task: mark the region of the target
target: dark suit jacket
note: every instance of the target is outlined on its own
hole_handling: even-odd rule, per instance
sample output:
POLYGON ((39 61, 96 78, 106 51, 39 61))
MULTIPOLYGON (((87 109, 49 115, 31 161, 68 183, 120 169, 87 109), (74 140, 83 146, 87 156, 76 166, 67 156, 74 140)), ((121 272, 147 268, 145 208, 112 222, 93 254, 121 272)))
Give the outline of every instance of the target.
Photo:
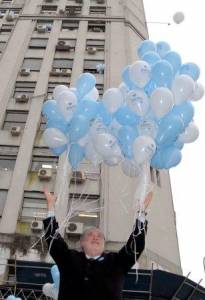
POLYGON ((45 237, 52 257, 58 266, 60 273, 60 283, 58 300, 118 300, 122 299, 122 291, 124 280, 124 276, 135 263, 136 259, 138 259, 144 248, 145 244, 145 231, 142 226, 143 224, 136 220, 136 226, 134 231, 129 238, 127 244, 118 252, 103 253, 101 257, 96 260, 92 261, 86 258, 84 252, 80 252, 75 250, 69 249, 66 243, 60 235, 59 233, 52 239, 58 226, 55 217, 44 219, 45 237), (136 250, 136 257, 133 250, 136 250), (138 227, 142 227, 139 231, 138 227))

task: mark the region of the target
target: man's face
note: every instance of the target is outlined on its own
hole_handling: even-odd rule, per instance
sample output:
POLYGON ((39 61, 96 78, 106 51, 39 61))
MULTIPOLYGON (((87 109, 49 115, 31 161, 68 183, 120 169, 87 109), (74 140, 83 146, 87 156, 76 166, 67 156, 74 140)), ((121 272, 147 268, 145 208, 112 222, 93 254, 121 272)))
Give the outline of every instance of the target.
POLYGON ((103 233, 97 228, 93 228, 89 230, 88 230, 82 238, 81 243, 81 245, 84 251, 88 256, 92 256, 92 257, 100 255, 103 253, 104 249, 105 242, 103 233))

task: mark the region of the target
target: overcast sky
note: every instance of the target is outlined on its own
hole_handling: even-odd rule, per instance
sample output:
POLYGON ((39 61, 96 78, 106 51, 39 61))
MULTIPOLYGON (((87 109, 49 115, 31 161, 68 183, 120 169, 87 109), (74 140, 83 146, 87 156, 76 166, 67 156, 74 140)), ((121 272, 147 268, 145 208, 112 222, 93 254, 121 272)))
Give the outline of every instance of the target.
MULTIPOLYGON (((177 220, 177 229, 180 249, 181 261, 184 275, 191 271, 190 278, 198 282, 203 277, 202 285, 205 285, 205 273, 203 265, 203 258, 205 255, 205 199, 204 195, 205 181, 205 177, 204 173, 205 167, 205 97, 201 100, 194 103, 195 111, 194 120, 199 128, 200 134, 198 140, 193 143, 185 145, 182 151, 182 162, 170 171, 174 203, 177 220)), ((204 10, 205 0, 144 0, 144 2, 149 31, 149 38, 155 42, 162 40, 166 41, 170 44, 172 49, 178 52, 181 56, 183 62, 194 62, 198 64, 201 70, 201 75, 198 81, 205 85, 205 12, 204 10), (185 21, 177 26, 172 19, 174 12, 182 11, 185 16, 185 21), (171 22, 171 26, 150 22, 171 22)))

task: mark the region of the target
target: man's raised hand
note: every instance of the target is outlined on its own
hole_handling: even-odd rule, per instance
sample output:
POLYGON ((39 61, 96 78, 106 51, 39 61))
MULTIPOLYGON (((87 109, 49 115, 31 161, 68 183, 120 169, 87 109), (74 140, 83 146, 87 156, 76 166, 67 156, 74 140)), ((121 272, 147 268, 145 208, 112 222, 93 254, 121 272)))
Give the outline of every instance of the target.
POLYGON ((44 188, 44 193, 47 203, 48 212, 49 211, 54 210, 55 203, 56 199, 56 195, 55 197, 54 194, 49 192, 47 188, 44 188))

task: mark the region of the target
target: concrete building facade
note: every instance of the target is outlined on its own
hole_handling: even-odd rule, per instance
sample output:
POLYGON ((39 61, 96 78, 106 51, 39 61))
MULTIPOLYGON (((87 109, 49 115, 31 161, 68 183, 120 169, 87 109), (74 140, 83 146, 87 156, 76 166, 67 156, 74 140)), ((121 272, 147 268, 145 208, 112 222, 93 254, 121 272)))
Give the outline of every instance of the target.
MULTIPOLYGON (((74 199, 76 203, 89 202, 93 209, 103 207, 99 212, 86 214, 86 208, 81 206, 81 212, 71 220, 77 227, 79 231, 93 225, 99 225, 105 233, 107 249, 117 251, 127 239, 131 231, 133 223, 133 202, 137 181, 123 175, 119 168, 106 166, 94 167, 85 162, 80 166, 84 179, 79 183, 68 183, 72 171, 65 169, 65 154, 59 158, 50 152, 43 142, 42 135, 45 128, 45 121, 41 115, 42 106, 45 100, 51 98, 54 87, 61 84, 73 87, 79 75, 83 72, 91 72, 96 76, 98 89, 102 95, 104 90, 110 87, 117 87, 121 81, 121 72, 124 67, 137 59, 136 52, 137 45, 148 37, 143 0, 12 0, 0 0, 0 169, 0 242, 2 246, 1 257, 2 262, 15 257, 24 260, 49 260, 49 256, 42 258, 37 250, 30 249, 33 239, 41 235, 41 223, 46 214, 46 204, 43 192, 45 186, 57 194, 62 194, 56 214, 60 223, 66 217, 70 203, 74 199), (104 75, 97 72, 96 66, 101 63, 106 65, 104 75), (28 250, 21 256, 18 251, 20 240, 28 250), (67 184, 62 185, 62 179, 66 177, 67 184), (32 224, 36 220, 36 231, 32 224)), ((151 170, 151 178, 155 186, 155 193, 149 217, 149 228, 147 237, 146 250, 139 261, 142 268, 155 267, 181 274, 181 269, 174 210, 169 175, 167 171, 151 170)), ((75 238, 71 238, 71 244, 75 246, 75 238)), ((69 238, 68 229, 65 238, 69 238)))

